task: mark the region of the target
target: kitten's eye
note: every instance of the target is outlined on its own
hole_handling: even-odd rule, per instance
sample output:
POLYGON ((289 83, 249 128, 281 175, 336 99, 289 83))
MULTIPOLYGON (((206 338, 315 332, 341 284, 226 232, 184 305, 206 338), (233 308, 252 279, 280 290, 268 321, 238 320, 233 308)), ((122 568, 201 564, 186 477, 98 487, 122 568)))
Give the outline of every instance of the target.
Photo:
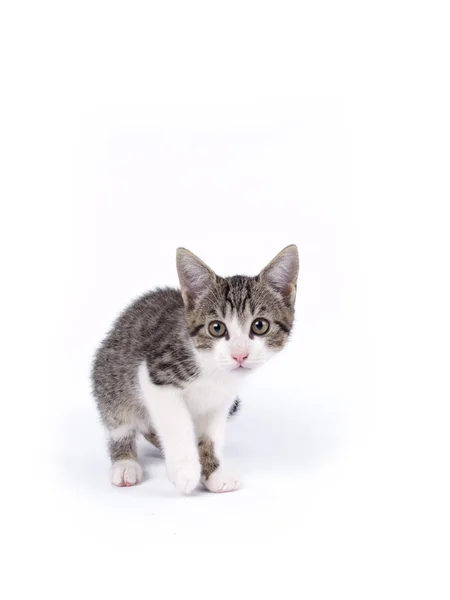
POLYGON ((255 319, 252 324, 251 328, 253 332, 254 333, 258 335, 263 335, 267 333, 269 329, 269 323, 266 319, 260 318, 259 319, 255 319))
POLYGON ((209 325, 209 331, 212 336, 217 337, 221 337, 225 334, 227 330, 225 325, 223 322, 219 321, 212 321, 209 325))

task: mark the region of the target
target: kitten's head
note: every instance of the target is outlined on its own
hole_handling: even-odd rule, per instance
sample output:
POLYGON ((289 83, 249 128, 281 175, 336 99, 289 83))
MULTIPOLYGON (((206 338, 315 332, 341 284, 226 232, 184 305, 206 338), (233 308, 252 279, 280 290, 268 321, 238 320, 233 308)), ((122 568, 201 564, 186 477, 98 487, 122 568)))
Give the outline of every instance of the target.
POLYGON ((223 278, 217 275, 195 255, 183 248, 177 250, 177 266, 189 332, 195 347, 202 353, 207 353, 216 366, 224 370, 232 371, 247 372, 264 363, 275 353, 283 348, 287 341, 293 322, 297 279, 299 267, 298 251, 294 244, 282 250, 256 277, 241 276, 239 275, 223 278))

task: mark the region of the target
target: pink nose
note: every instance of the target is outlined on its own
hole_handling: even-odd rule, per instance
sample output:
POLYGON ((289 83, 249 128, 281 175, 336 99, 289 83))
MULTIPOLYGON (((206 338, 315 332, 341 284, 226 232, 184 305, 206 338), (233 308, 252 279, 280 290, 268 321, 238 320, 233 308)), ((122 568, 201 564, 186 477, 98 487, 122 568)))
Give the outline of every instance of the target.
POLYGON ((233 352, 231 357, 237 361, 239 365, 242 365, 245 360, 248 356, 248 353, 246 352, 233 352))

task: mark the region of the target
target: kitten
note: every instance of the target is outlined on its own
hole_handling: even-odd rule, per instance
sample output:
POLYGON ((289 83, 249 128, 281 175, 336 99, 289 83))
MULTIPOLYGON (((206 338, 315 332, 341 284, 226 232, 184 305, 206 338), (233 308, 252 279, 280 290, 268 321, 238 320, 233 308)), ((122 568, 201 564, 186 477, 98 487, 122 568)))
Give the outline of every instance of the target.
POLYGON ((119 486, 132 486, 142 479, 142 469, 137 460, 136 437, 138 431, 163 450, 168 477, 180 492, 189 493, 201 482, 212 492, 232 491, 239 486, 238 478, 224 467, 222 454, 227 417, 239 408, 236 393, 243 378, 265 362, 285 346, 293 324, 296 287, 299 265, 297 248, 292 244, 278 254, 258 276, 219 277, 195 255, 183 248, 177 250, 177 266, 181 290, 171 289, 158 289, 139 298, 121 314, 96 353, 92 372, 93 390, 102 421, 108 433, 112 484, 119 486))

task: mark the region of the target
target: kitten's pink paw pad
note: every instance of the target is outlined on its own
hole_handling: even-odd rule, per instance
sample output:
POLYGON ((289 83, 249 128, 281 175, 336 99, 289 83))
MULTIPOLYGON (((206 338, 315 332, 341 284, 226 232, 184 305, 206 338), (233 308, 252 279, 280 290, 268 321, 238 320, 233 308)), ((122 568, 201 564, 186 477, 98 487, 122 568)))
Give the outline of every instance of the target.
POLYGON ((189 494, 196 488, 200 480, 201 470, 199 462, 194 461, 190 462, 186 461, 175 465, 171 465, 167 467, 168 476, 170 481, 174 484, 176 488, 179 492, 189 494))
POLYGON ((112 465, 111 474, 111 481, 113 485, 120 487, 130 487, 138 483, 142 480, 142 469, 137 461, 126 459, 128 460, 121 460, 117 461, 112 465))
POLYGON ((232 473, 225 471, 219 467, 207 479, 203 481, 204 486, 210 491, 216 493, 224 493, 234 491, 239 489, 241 485, 239 480, 237 476, 232 473))

